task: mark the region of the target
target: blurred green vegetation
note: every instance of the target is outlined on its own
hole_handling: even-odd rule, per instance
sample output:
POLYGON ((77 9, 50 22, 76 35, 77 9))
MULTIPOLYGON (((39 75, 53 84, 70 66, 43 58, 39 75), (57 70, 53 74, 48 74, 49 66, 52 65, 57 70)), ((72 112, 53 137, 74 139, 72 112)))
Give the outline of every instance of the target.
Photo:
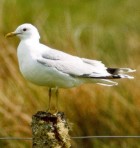
MULTIPOLYGON (((92 84, 87 84, 76 88, 68 89, 61 89, 59 101, 61 111, 64 111, 69 121, 73 123, 73 129, 71 133, 72 136, 101 135, 140 135, 140 65, 139 67, 140 59, 140 0, 85 0, 72 0, 68 1, 64 0, 40 0, 42 1, 35 0, 31 1, 21 0, 0 0, 0 77, 0 137, 7 137, 11 136, 16 137, 31 137, 31 131, 30 124, 32 115, 36 113, 39 110, 46 110, 48 103, 47 88, 36 86, 26 81, 21 75, 18 68, 18 64, 16 54, 16 50, 19 40, 15 38, 8 40, 4 38, 5 34, 16 29, 17 26, 23 23, 31 23, 37 27, 41 35, 41 42, 49 46, 78 56, 83 57, 101 60, 108 66, 117 67, 129 67, 137 69, 134 80, 120 80, 118 86, 114 87, 105 87, 92 84)), ((87 139, 83 140, 73 140, 73 148, 109 148, 139 148, 140 142, 138 139, 87 139)), ((31 141, 0 141, 0 147, 5 148, 25 148, 31 147, 31 141)))

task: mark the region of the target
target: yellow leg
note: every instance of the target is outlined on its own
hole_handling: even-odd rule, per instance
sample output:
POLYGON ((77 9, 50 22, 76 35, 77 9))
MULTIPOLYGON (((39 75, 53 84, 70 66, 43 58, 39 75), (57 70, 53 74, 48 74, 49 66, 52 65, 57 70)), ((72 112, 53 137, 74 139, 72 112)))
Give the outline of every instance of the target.
POLYGON ((52 88, 49 88, 49 103, 47 112, 49 112, 51 107, 51 99, 52 93, 51 95, 52 91, 52 88))
POLYGON ((58 100, 59 94, 59 93, 57 86, 55 90, 56 102, 56 112, 58 112, 59 108, 58 100))
MULTIPOLYGON (((53 88, 49 88, 49 99, 47 112, 50 112, 51 110, 51 101, 53 90, 53 88)), ((58 111, 58 105, 59 107, 58 102, 58 96, 59 94, 57 86, 54 90, 55 91, 56 105, 56 114, 58 111)))

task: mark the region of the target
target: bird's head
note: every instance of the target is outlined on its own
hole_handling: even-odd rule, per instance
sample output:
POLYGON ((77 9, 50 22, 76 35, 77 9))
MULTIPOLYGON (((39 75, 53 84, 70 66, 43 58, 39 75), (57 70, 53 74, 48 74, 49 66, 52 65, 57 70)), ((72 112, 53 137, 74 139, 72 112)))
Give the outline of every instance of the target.
POLYGON ((6 36, 6 37, 10 37, 17 36, 22 40, 23 39, 31 39, 29 38, 34 39, 38 39, 39 41, 40 37, 39 33, 37 29, 37 28, 30 24, 26 24, 28 23, 24 24, 23 24, 17 27, 17 29, 13 32, 8 33, 6 36))

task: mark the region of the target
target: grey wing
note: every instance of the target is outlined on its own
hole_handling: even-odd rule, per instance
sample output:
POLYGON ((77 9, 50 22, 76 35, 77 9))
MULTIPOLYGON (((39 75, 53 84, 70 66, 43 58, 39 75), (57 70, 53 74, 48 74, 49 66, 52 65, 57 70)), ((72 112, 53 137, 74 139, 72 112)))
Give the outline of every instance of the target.
POLYGON ((100 67, 100 69, 107 69, 107 67, 100 61, 94 60, 83 58, 81 58, 83 61, 84 62, 91 65, 96 67, 100 67))
POLYGON ((38 63, 42 64, 44 66, 48 67, 56 72, 78 77, 94 78, 101 79, 102 82, 98 84, 110 86, 118 84, 106 79, 123 78, 129 78, 129 79, 134 78, 128 75, 122 74, 127 72, 131 72, 135 71, 128 68, 108 68, 100 61, 93 60, 82 58, 81 58, 74 56, 68 54, 54 49, 50 49, 44 52, 36 59, 38 63))
POLYGON ((37 60, 39 63, 43 65, 56 70, 63 73, 74 76, 88 76, 92 75, 92 77, 97 77, 106 75, 110 75, 109 74, 106 70, 106 67, 99 61, 92 60, 81 58, 67 54, 63 52, 52 49, 42 54, 37 60))
MULTIPOLYGON (((50 68, 57 70, 59 72, 60 72, 73 76, 80 76, 86 74, 92 73, 94 71, 91 68, 87 70, 82 62, 79 62, 76 58, 76 61, 64 60, 54 60, 41 57, 42 58, 38 58, 37 61, 41 64, 50 68)), ((89 67, 88 65, 87 67, 89 67)))
POLYGON ((69 54, 65 53, 61 51, 50 48, 48 48, 48 50, 43 53, 42 54, 41 56, 46 59, 55 60, 66 60, 76 58, 76 57, 69 54))

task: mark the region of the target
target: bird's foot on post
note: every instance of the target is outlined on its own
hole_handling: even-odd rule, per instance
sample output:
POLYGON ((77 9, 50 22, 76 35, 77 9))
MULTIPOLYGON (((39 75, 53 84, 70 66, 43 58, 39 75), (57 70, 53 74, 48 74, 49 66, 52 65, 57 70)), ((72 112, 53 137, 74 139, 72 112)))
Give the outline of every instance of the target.
POLYGON ((47 109, 46 112, 56 115, 58 113, 59 113, 58 109, 54 108, 49 108, 51 109, 47 109))

